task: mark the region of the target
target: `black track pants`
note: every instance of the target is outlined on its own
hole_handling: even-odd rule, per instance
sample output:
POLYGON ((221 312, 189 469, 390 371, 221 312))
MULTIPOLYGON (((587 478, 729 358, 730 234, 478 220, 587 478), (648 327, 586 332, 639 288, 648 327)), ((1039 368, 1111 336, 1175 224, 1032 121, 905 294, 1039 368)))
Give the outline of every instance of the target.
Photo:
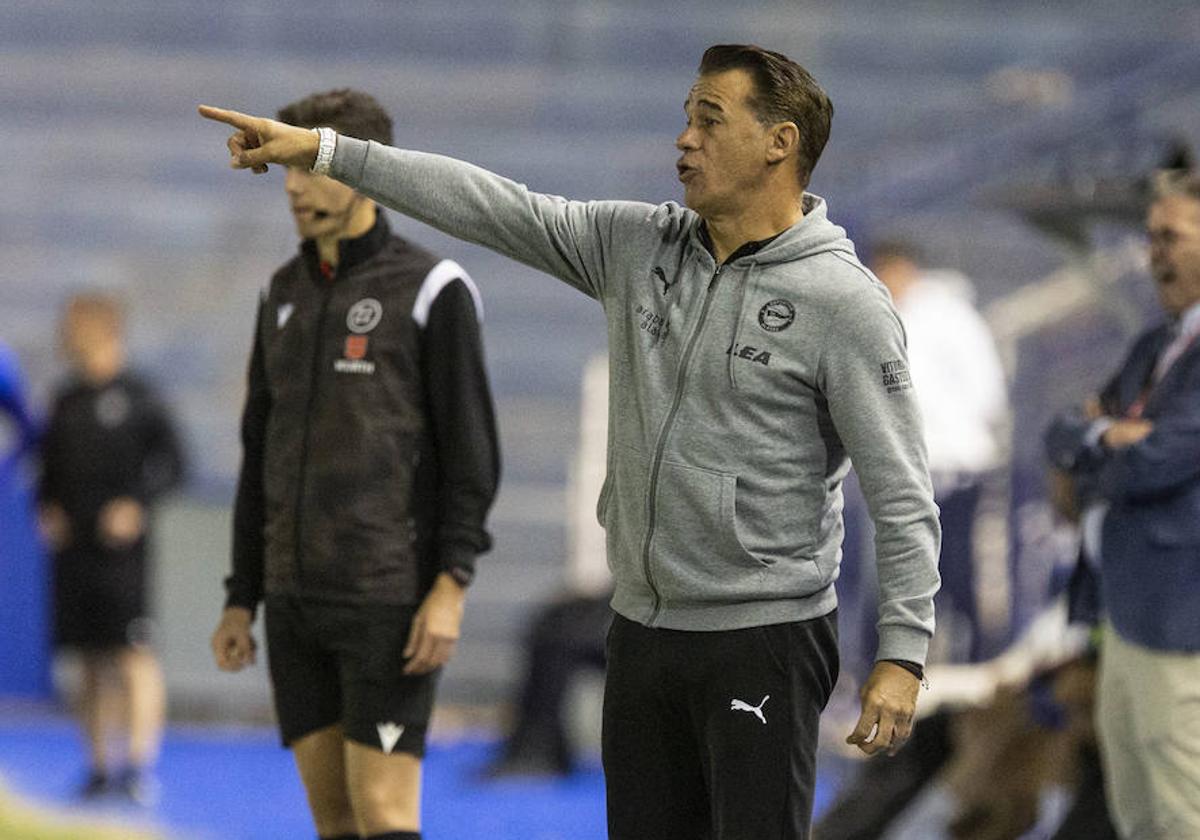
POLYGON ((813 620, 728 631, 701 632, 651 629, 617 616, 610 630, 602 739, 610 840, 805 840, 809 835, 815 781, 818 722, 838 674, 836 612, 813 620))

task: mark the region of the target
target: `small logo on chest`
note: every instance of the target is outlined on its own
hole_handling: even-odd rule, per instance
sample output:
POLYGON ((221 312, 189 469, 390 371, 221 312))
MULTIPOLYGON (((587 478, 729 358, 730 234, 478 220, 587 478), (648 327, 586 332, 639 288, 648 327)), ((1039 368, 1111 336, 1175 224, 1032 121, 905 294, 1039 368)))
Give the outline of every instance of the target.
POLYGON ((668 280, 664 270, 660 267, 656 266, 652 271, 652 275, 662 286, 662 294, 665 298, 671 288, 679 282, 678 276, 674 281, 668 280))
POLYGON ((779 332, 786 329, 794 322, 796 313, 795 308, 792 303, 784 299, 776 299, 764 304, 758 315, 758 322, 763 329, 772 332, 779 332))
POLYGON ((350 335, 345 339, 344 358, 352 360, 359 360, 365 358, 369 344, 369 338, 365 335, 350 335))
POLYGON ((102 427, 110 429, 118 427, 128 419, 131 413, 132 405, 129 396, 119 386, 105 391, 97 398, 94 408, 96 417, 102 427))
POLYGON ((761 350, 755 346, 740 344, 734 344, 726 351, 726 355, 731 355, 737 358, 744 359, 766 366, 770 367, 771 351, 761 350))
POLYGON ((373 330, 379 323, 383 315, 383 308, 381 303, 373 298, 363 298, 353 305, 348 312, 346 321, 347 327, 351 332, 358 334, 364 334, 373 330))
POLYGON ((670 333, 670 322, 666 317, 657 313, 641 304, 636 304, 635 311, 638 321, 639 328, 651 336, 656 343, 664 341, 670 333))

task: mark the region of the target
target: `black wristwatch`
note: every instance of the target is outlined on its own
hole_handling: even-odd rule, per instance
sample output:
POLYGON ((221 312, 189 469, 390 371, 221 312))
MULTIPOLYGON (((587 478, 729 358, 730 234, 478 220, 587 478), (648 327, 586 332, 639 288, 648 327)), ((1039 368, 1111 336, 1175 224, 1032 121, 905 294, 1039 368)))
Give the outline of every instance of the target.
POLYGON ((908 671, 916 677, 919 681, 924 682, 924 670, 921 664, 909 660, 895 659, 885 659, 884 661, 894 664, 908 671))

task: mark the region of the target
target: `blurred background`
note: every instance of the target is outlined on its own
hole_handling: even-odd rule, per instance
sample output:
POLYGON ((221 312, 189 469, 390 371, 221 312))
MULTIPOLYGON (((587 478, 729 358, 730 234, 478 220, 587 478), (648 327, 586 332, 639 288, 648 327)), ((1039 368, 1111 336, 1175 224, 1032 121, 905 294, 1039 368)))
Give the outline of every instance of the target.
MULTIPOLYGON (((992 561, 980 585, 995 646, 1011 640, 1043 605, 1049 581, 1073 550, 1045 501, 1040 435, 1050 415, 1093 391, 1156 307, 1145 273, 1140 228, 1146 175, 1200 140, 1200 5, 1172 0, 1037 0, 871 3, 614 0, 455 0, 441 3, 244 0, 238 2, 6 0, 0 6, 0 339, 14 349, 34 412, 41 412, 64 368, 56 346, 56 320, 69 293, 99 286, 128 300, 132 361, 164 390, 183 430, 191 468, 189 483, 161 511, 155 588, 162 655, 177 738, 205 738, 215 725, 270 723, 265 668, 233 676, 215 673, 208 648, 228 565, 230 507, 239 459, 237 427, 257 294, 297 246, 278 171, 254 178, 227 169, 223 130, 195 116, 202 101, 263 115, 310 92, 349 85, 370 92, 394 115, 397 144, 466 159, 544 191, 576 198, 679 200, 673 141, 683 124, 682 103, 703 49, 714 42, 753 42, 784 53, 811 69, 836 104, 833 134, 811 185, 858 242, 898 236, 919 243, 928 263, 966 276, 1002 352, 1013 409, 1007 465, 980 506, 980 544, 992 561)), ((499 719, 520 675, 521 640, 533 606, 563 585, 565 473, 577 440, 579 383, 585 359, 604 348, 602 312, 587 298, 526 268, 392 215, 397 231, 464 264, 485 294, 485 345, 499 412, 505 474, 492 521, 495 544, 470 592, 464 640, 441 685, 443 733, 485 731, 499 719)), ((26 756, 78 748, 58 723, 61 706, 46 638, 45 564, 27 521, 31 461, 5 473, 0 505, 0 705, 9 739, 0 738, 0 774, 20 778, 25 796, 57 795, 29 780, 26 756)), ((582 795, 594 832, 520 836, 603 836, 601 788, 582 795)), ((191 815, 181 836, 243 836, 191 815)), ((582 731, 598 720, 593 690, 576 703, 582 731)), ((295 775, 281 751, 275 776, 295 775)), ((272 741, 252 727, 243 738, 272 741)))

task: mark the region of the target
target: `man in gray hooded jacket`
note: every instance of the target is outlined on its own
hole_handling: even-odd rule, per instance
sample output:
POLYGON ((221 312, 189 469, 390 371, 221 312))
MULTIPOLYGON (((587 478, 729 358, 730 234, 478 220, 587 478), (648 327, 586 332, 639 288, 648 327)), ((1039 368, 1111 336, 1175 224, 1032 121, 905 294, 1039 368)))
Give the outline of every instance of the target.
POLYGON ((868 753, 897 750, 909 736, 932 622, 940 534, 901 327, 885 289, 860 264, 844 231, 827 219, 825 201, 804 190, 828 136, 833 106, 807 71, 780 54, 747 45, 710 47, 685 104, 687 126, 676 140, 686 203, 578 202, 541 194, 466 163, 208 107, 200 113, 237 129, 228 142, 233 168, 263 172, 269 163, 312 167, 403 213, 545 271, 601 302, 606 314, 611 366, 608 473, 598 506, 615 583, 603 736, 610 838, 782 840, 809 836, 818 718, 837 677, 835 590, 843 534, 841 484, 852 457, 876 525, 880 588, 879 647, 876 666, 862 691, 862 717, 847 740, 868 753))

